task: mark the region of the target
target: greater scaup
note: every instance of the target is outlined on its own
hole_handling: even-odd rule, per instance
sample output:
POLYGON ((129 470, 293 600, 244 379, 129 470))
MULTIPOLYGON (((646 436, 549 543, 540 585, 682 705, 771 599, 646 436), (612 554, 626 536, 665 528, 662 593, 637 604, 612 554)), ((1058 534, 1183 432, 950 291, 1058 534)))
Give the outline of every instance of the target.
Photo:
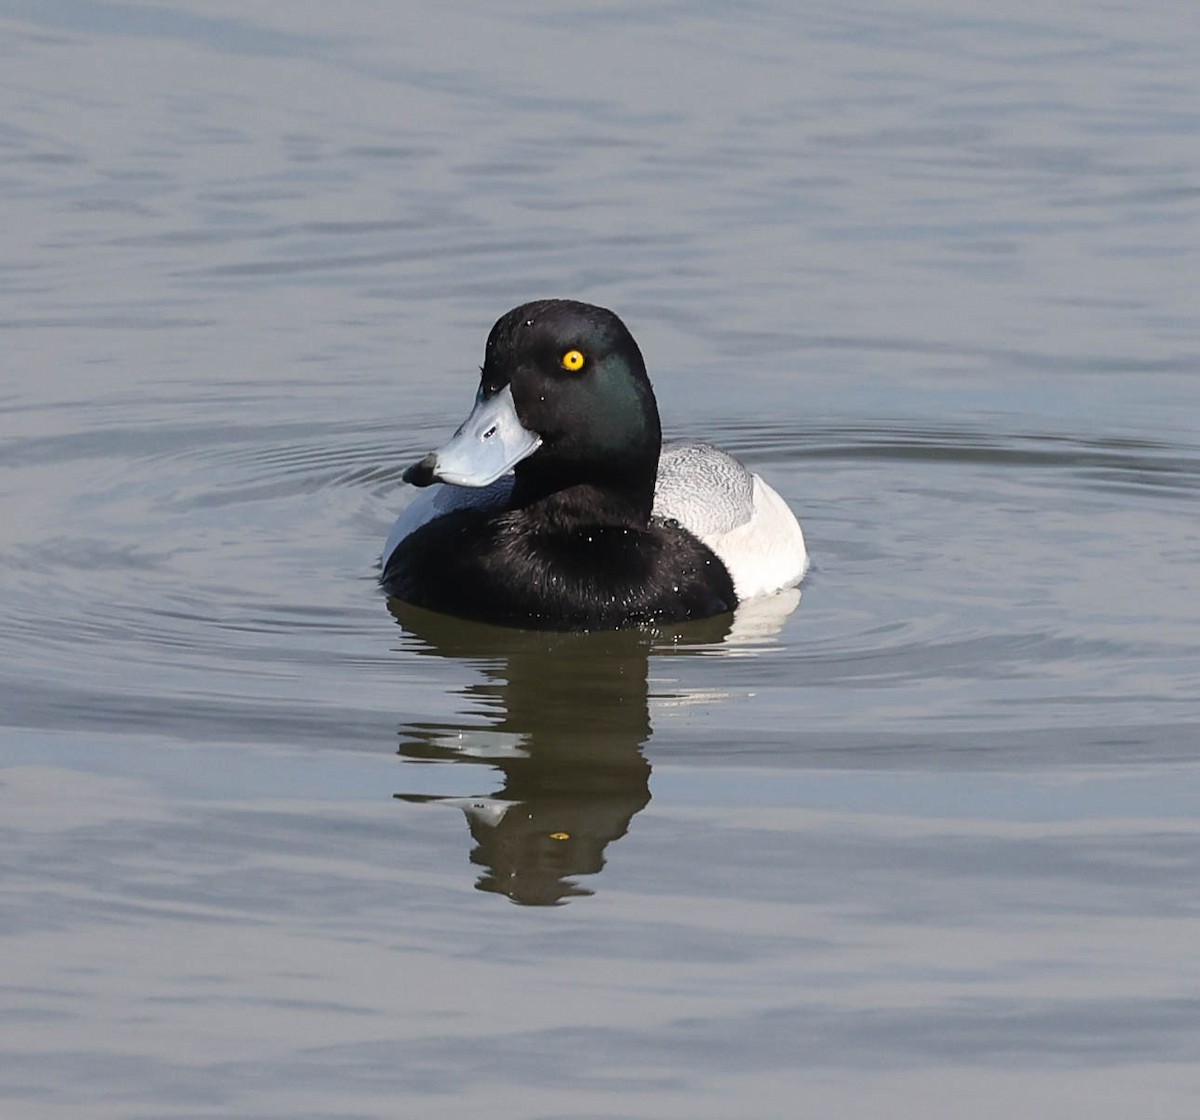
POLYGON ((405 481, 428 489, 400 515, 385 547, 382 583, 389 594, 408 603, 460 617, 533 630, 617 629, 711 617, 734 610, 740 601, 796 585, 808 566, 803 536, 795 517, 775 491, 731 456, 697 440, 662 442, 658 409, 639 348, 620 318, 605 309, 574 301, 544 300, 520 306, 499 319, 489 335, 474 409, 450 441, 404 472, 405 481))

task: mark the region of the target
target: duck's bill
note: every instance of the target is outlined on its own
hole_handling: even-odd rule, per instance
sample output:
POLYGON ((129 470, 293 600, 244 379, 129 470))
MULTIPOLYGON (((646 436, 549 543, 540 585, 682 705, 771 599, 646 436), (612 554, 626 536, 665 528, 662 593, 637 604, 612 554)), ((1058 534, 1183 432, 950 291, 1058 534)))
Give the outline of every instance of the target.
POLYGON ((403 480, 420 488, 438 482, 467 487, 486 487, 538 450, 542 441, 540 436, 524 428, 519 421, 509 385, 489 398, 483 398, 481 391, 469 416, 446 444, 432 452, 404 472, 403 480))

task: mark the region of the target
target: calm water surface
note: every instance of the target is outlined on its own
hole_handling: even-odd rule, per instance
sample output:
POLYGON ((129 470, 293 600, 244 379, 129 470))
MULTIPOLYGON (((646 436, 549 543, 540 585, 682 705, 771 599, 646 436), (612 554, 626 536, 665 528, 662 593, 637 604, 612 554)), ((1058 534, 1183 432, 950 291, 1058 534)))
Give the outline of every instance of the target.
POLYGON ((0 0, 0 344, 0 832, 0 1102, 16 1117, 836 1117, 1195 1116, 1200 1108, 1200 580, 1200 24, 1179 4, 801 5, 267 4, 0 0), (493 630, 386 606, 375 583, 379 547, 406 497, 399 474, 466 414, 488 327, 509 306, 551 294, 617 309, 644 348, 669 434, 712 437, 766 475, 802 516, 816 564, 800 598, 668 634, 543 636, 493 630))

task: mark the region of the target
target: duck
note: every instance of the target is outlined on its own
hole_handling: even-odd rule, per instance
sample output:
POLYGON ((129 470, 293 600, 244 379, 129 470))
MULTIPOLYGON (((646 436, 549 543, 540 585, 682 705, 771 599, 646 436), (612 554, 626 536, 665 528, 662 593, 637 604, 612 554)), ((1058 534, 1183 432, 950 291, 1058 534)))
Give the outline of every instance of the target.
POLYGON ((499 318, 488 335, 474 407, 450 439, 404 471, 403 480, 421 492, 400 514, 383 548, 381 584, 390 598, 442 614, 524 630, 565 631, 618 630, 687 622, 734 612, 745 601, 797 587, 809 564, 802 528, 790 508, 772 487, 731 455, 700 439, 662 440, 660 415, 641 351, 624 322, 611 310, 573 300, 549 299, 522 304, 499 318))

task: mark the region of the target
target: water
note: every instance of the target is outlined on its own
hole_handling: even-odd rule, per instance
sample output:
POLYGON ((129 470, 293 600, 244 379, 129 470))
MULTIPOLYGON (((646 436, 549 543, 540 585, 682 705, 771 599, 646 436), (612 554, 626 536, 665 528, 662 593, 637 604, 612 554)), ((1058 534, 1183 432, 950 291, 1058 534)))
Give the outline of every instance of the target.
POLYGON ((45 1117, 626 1117, 1194 1115, 1200 1086, 1200 917, 1193 887, 1200 850, 1200 589, 1200 314, 1200 92, 1194 66, 1200 29, 1177 5, 863 5, 840 13, 782 5, 246 5, 196 0, 164 7, 47 0, 0 3, 3 379, 0 383, 0 827, 4 835, 0 1089, 6 1114, 45 1117), (763 473, 801 514, 816 564, 797 607, 675 634, 535 637, 385 609, 373 564, 403 496, 399 473, 466 414, 487 328, 512 305, 549 294, 589 299, 622 313, 647 355, 668 434, 711 437, 763 473))

